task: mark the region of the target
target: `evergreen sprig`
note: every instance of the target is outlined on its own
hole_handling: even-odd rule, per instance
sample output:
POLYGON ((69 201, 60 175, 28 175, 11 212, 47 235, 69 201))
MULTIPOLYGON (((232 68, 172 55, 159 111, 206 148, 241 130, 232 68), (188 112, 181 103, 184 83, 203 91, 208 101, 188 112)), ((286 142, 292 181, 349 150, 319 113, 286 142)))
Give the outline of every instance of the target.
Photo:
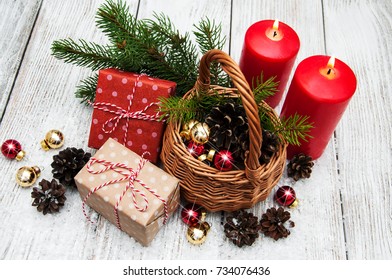
POLYGON ((77 42, 71 39, 61 39, 63 40, 54 41, 52 45, 52 54, 57 58, 63 60, 67 63, 71 63, 80 66, 90 68, 93 70, 101 69, 107 67, 116 66, 113 57, 115 54, 112 48, 108 46, 102 46, 95 43, 89 42, 84 41, 86 40, 81 39, 77 42))
POLYGON ((93 76, 88 77, 81 81, 79 85, 77 86, 77 90, 75 94, 76 97, 82 99, 82 102, 87 103, 89 102, 87 101, 94 102, 96 89, 97 84, 98 80, 98 74, 95 73, 93 76))
POLYGON ((193 97, 189 99, 184 99, 180 97, 175 96, 167 98, 159 98, 160 103, 159 110, 162 115, 170 122, 180 121, 184 123, 188 122, 192 119, 202 119, 206 112, 210 111, 212 107, 216 106, 223 103, 227 101, 224 95, 216 93, 217 94, 206 95, 208 94, 201 94, 193 97))
MULTIPOLYGON (((207 18, 203 18, 198 25, 193 26, 197 29, 193 32, 201 52, 203 54, 212 49, 223 49, 226 41, 226 37, 222 35, 222 28, 221 24, 216 24, 215 21, 211 21, 207 18)), ((216 63, 212 62, 210 67, 211 79, 211 83, 216 85, 229 86, 229 78, 227 74, 222 71, 221 67, 216 63)))
POLYGON ((274 132, 276 133, 280 133, 287 142, 293 145, 300 145, 300 139, 307 142, 307 138, 312 138, 312 136, 308 134, 313 127, 313 123, 309 123, 309 116, 302 116, 296 113, 288 117, 280 116, 280 123, 275 127, 274 132))
MULTIPOLYGON (((116 1, 108 0, 99 7, 96 16, 96 25, 109 39, 110 45, 101 45, 83 40, 75 41, 71 39, 65 39, 54 41, 52 45, 52 54, 57 58, 76 65, 90 68, 94 71, 104 68, 113 67, 127 71, 143 73, 166 80, 177 82, 177 94, 181 96, 193 87, 198 75, 198 59, 206 51, 210 49, 222 49, 226 39, 222 32, 221 26, 206 19, 201 20, 195 27, 196 46, 192 41, 189 33, 181 34, 168 17, 163 14, 154 14, 153 19, 145 19, 139 20, 131 14, 127 5, 122 0, 116 1)), ((76 93, 84 102, 93 101, 95 97, 94 79, 87 79, 82 81, 76 93)), ((214 69, 213 73, 218 80, 218 84, 227 85, 225 77, 218 69, 214 69)))
POLYGON ((307 141, 307 139, 312 138, 312 137, 309 133, 313 127, 313 123, 309 122, 309 116, 302 116, 296 113, 288 117, 282 116, 280 117, 280 121, 275 121, 268 116, 268 113, 265 109, 260 111, 260 117, 261 123, 264 129, 268 130, 276 134, 280 134, 289 144, 296 145, 300 146, 300 140, 307 141))
MULTIPOLYGON (((214 107, 227 102, 227 96, 220 94, 202 94, 194 96, 190 99, 183 99, 179 97, 160 98, 160 111, 170 122, 179 121, 185 123, 192 119, 202 120, 212 109, 214 107)), ((282 136, 289 144, 300 145, 300 139, 307 141, 307 139, 311 137, 309 133, 314 124, 309 122, 309 117, 296 114, 287 118, 283 117, 279 120, 270 117, 272 113, 270 108, 259 105, 259 115, 262 128, 282 136)), ((277 83, 271 78, 264 82, 261 77, 258 82, 255 99, 260 101, 269 96, 271 92, 276 92, 277 83)), ((235 98, 237 102, 241 102, 241 98, 235 98)))
POLYGON ((268 99, 267 98, 271 96, 272 96, 278 91, 277 88, 280 82, 276 81, 275 82, 276 76, 271 77, 265 81, 264 82, 264 78, 263 71, 258 78, 252 80, 252 88, 255 100, 258 105, 262 100, 268 99))

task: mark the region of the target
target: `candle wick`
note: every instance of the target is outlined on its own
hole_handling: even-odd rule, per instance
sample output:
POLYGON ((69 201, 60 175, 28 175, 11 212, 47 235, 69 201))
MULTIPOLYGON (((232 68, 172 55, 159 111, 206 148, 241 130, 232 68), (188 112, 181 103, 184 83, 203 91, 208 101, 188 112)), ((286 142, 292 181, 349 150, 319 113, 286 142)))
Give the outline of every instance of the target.
POLYGON ((330 74, 332 69, 330 67, 327 72, 327 76, 328 75, 330 74))
POLYGON ((273 37, 277 36, 277 32, 275 31, 274 30, 273 37))

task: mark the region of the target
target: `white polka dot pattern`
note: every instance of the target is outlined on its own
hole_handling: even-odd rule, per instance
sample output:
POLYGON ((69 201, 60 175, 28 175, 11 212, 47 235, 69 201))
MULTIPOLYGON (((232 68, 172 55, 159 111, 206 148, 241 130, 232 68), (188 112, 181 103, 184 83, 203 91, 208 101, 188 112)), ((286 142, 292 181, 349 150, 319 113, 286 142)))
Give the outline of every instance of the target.
MULTIPOLYGON (((151 193, 135 182, 135 187, 142 190, 145 194, 149 201, 147 212, 141 212, 136 209, 133 203, 132 194, 130 190, 122 197, 118 207, 119 214, 121 213, 120 222, 122 229, 139 240, 151 240, 158 230, 163 221, 164 211, 163 203, 151 193), (154 222, 160 215, 159 222, 154 222)), ((150 163, 146 163, 138 177, 150 188, 169 202, 167 206, 169 213, 173 212, 177 205, 178 193, 174 188, 177 184, 177 180, 162 170, 150 163)), ((88 199, 88 203, 97 211, 109 219, 112 223, 116 224, 116 220, 114 212, 114 206, 120 198, 128 181, 123 181, 103 187, 88 199)), ((109 161, 121 163, 133 168, 136 168, 141 158, 118 143, 109 139, 96 154, 94 157, 109 161)), ((93 176, 83 169, 81 173, 85 172, 83 175, 88 186, 92 188, 110 180, 121 178, 123 175, 111 170, 93 176), (94 178, 92 183, 89 178, 94 178)), ((144 207, 145 203, 139 194, 136 195, 139 207, 144 207)), ((97 163, 94 170, 95 171, 101 170, 104 166, 97 163)))

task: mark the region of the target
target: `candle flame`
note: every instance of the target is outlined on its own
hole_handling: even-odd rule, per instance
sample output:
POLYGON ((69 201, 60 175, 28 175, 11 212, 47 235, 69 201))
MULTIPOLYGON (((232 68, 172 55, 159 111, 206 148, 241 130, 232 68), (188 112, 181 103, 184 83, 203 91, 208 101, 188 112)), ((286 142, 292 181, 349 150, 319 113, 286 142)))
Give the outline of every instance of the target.
POLYGON ((335 57, 333 56, 331 56, 328 62, 327 67, 330 68, 334 68, 335 62, 335 57))
POLYGON ((273 27, 274 30, 278 30, 279 28, 279 20, 276 19, 274 22, 273 27))

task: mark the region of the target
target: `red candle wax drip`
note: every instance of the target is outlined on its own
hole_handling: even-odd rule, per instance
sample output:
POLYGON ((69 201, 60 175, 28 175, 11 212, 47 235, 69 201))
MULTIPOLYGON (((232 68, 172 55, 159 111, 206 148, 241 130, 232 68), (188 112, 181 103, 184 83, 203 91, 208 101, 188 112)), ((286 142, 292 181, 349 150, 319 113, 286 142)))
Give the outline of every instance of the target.
POLYGON ((313 123, 313 127, 309 134, 313 137, 305 141, 300 140, 301 146, 289 145, 287 151, 287 156, 290 160, 296 154, 303 153, 308 155, 315 159, 319 158, 325 149, 329 141, 351 98, 355 92, 357 83, 355 75, 348 65, 341 61, 327 56, 317 55, 305 59, 297 67, 281 112, 281 116, 288 117, 297 113, 303 116, 309 116, 309 122, 313 123))
POLYGON ((279 81, 278 91, 272 96, 265 100, 273 108, 279 104, 286 86, 300 46, 299 38, 295 31, 289 26, 284 23, 270 20, 264 20, 255 23, 247 29, 239 65, 249 84, 252 86, 252 80, 256 81, 255 79, 263 73, 264 81, 272 77, 276 76, 275 81, 279 81))

